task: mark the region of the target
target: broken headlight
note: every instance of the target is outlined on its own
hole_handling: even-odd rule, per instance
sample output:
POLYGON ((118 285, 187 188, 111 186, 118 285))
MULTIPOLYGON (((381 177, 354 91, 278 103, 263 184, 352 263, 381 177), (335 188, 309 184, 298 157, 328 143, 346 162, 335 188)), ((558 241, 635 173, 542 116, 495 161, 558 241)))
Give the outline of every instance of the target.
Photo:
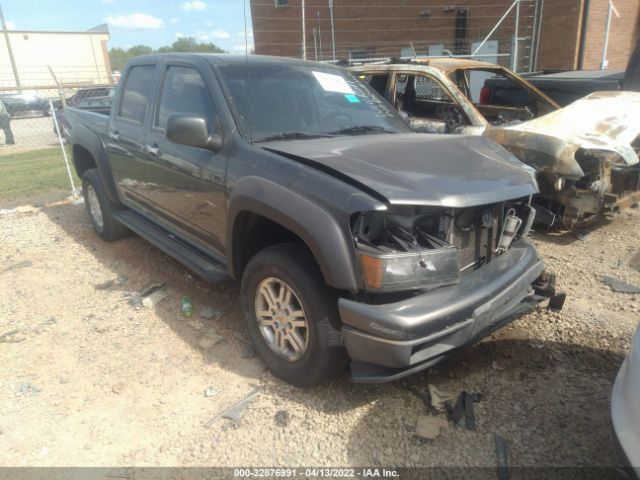
POLYGON ((465 275, 483 266, 510 249, 514 240, 527 236, 536 214, 529 197, 490 205, 483 205, 461 209, 448 209, 424 207, 394 207, 389 211, 364 212, 356 215, 352 222, 352 231, 361 265, 366 290, 376 293, 435 288, 457 283, 461 274, 465 275))
POLYGON ((451 221, 450 217, 441 213, 421 211, 412 207, 406 207, 397 212, 369 212, 360 214, 354 222, 353 232, 367 290, 375 293, 434 288, 459 282, 460 272, 458 249, 444 240, 451 221))

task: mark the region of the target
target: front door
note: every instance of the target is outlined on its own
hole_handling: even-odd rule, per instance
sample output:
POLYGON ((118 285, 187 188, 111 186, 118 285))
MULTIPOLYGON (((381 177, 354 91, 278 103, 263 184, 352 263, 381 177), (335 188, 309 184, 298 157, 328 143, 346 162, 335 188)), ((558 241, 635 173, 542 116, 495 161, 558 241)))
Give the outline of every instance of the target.
POLYGON ((149 134, 143 149, 148 159, 148 168, 145 175, 149 187, 144 192, 150 206, 161 218, 186 236, 206 247, 213 247, 218 253, 222 253, 225 234, 225 182, 227 159, 224 149, 216 153, 204 148, 199 148, 172 143, 166 136, 167 120, 173 115, 197 116, 206 120, 210 133, 222 134, 220 122, 204 76, 212 75, 211 70, 200 71, 190 65, 168 63, 165 67, 156 105, 152 116, 149 134))

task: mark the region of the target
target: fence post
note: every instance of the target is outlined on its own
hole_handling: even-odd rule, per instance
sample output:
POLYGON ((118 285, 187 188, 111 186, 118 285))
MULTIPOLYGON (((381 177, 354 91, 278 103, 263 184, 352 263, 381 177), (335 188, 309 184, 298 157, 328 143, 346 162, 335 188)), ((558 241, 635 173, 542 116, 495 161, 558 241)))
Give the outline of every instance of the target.
POLYGON ((72 189, 74 199, 78 199, 78 195, 76 190, 68 160, 61 133, 56 114, 54 108, 53 101, 49 100, 54 124, 63 156, 65 164, 69 179, 72 189))

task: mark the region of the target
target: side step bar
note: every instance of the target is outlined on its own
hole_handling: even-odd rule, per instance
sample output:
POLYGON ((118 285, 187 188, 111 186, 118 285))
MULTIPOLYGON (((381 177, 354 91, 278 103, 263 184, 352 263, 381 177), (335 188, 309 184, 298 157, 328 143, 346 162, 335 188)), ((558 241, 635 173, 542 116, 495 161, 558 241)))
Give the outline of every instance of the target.
POLYGON ((206 280, 212 282, 230 279, 225 266, 203 253, 193 248, 170 234, 166 231, 131 211, 124 210, 119 212, 114 213, 114 217, 125 226, 162 250, 206 280))

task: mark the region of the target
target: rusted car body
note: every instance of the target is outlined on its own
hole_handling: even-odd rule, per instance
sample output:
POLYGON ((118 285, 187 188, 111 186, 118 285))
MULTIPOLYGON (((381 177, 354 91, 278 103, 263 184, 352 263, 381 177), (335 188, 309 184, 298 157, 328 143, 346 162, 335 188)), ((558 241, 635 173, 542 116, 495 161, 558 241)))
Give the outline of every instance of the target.
POLYGON ((599 214, 617 211, 640 201, 640 92, 597 92, 562 108, 526 81, 504 67, 480 61, 452 58, 413 59, 404 63, 377 63, 351 67, 352 71, 366 81, 406 116, 415 130, 430 133, 445 133, 488 136, 511 151, 522 161, 536 170, 540 193, 536 202, 539 222, 571 229, 594 218, 599 214), (492 99, 490 89, 483 88, 485 80, 498 77, 512 83, 508 94, 492 99))

